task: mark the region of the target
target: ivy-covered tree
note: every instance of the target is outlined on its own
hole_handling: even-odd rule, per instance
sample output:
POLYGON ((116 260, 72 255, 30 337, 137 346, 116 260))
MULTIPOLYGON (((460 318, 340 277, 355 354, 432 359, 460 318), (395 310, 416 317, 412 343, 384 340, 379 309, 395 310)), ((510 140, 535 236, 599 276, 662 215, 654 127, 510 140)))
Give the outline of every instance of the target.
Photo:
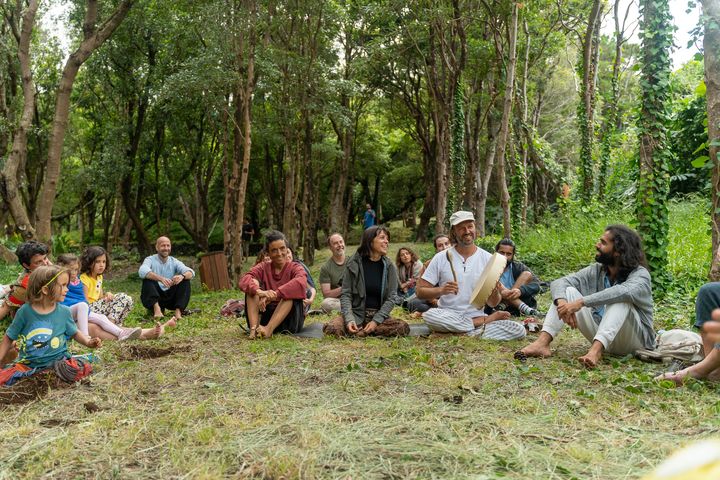
POLYGON ((669 8, 668 0, 641 0, 640 5, 641 16, 642 64, 640 85, 642 94, 639 121, 639 173, 636 198, 638 229, 644 243, 645 252, 655 285, 662 287, 666 279, 668 232, 668 210, 667 201, 669 186, 668 156, 670 151, 667 145, 667 127, 669 119, 668 109, 670 92, 669 87, 671 67, 670 50, 672 45, 674 28, 669 8))

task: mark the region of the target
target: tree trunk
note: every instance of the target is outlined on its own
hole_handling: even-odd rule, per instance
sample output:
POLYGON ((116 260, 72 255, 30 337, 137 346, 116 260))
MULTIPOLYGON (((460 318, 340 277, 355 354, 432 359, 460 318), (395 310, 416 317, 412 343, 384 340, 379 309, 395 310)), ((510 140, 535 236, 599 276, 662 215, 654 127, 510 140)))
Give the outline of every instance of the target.
POLYGON ((505 90, 503 106, 503 112, 496 156, 497 160, 498 184, 500 191, 500 201, 503 214, 503 232, 505 237, 511 237, 510 205, 510 201, 505 172, 505 155, 510 129, 510 120, 512 112, 515 72, 517 57, 516 46, 518 22, 518 5, 514 3, 512 9, 512 15, 508 33, 509 48, 507 60, 507 70, 505 80, 505 90))
POLYGON ((70 55, 64 67, 57 94, 55 112, 49 144, 46 172, 38 208, 37 236, 42 240, 50 242, 51 238, 51 217, 60 174, 61 160, 65 134, 67 129, 70 105, 70 99, 75 78, 81 66, 112 34, 124 19, 134 3, 134 0, 123 0, 105 22, 98 28, 96 24, 98 13, 97 0, 88 0, 83 27, 84 38, 77 50, 70 55))
MULTIPOLYGON (((713 167, 712 174, 712 232, 713 252, 717 252, 720 247, 720 160, 719 156, 720 150, 720 4, 715 0, 703 0, 704 34, 704 52, 705 58, 704 62, 707 106, 709 151, 710 161, 713 167)), ((713 258, 710 276, 711 280, 716 281, 720 280, 720 258, 713 254, 713 258)))
POLYGON ((32 75, 30 52, 30 45, 35 17, 38 7, 38 0, 30 0, 28 6, 23 15, 21 31, 17 37, 18 43, 18 59, 20 64, 23 94, 23 106, 22 115, 18 126, 14 133, 11 151, 0 175, 0 192, 11 213, 17 229, 25 240, 34 239, 37 233, 31 222, 19 191, 18 174, 21 165, 25 163, 27 152, 28 133, 32 124, 35 107, 35 88, 32 75))
POLYGON ((654 285, 660 289, 664 286, 667 262, 668 216, 667 198, 669 187, 669 176, 667 138, 668 108, 670 101, 669 87, 671 66, 670 51, 673 33, 672 18, 669 9, 668 0, 641 0, 640 5, 641 10, 642 70, 640 82, 642 93, 640 114, 638 123, 640 148, 639 157, 639 172, 636 197, 637 203, 638 231, 642 238, 646 256, 654 285))
MULTIPOLYGON (((487 144, 483 164, 483 169, 478 169, 478 176, 476 180, 477 192, 476 200, 477 230, 478 235, 482 237, 486 236, 486 208, 489 186, 496 159, 497 147, 498 143, 499 127, 493 112, 491 111, 488 116, 487 123, 487 144)), ((496 85, 494 81, 490 88, 493 93, 498 85, 496 85)))
POLYGON ((588 204, 592 198, 594 179, 593 166, 594 120, 596 63, 597 41, 599 34, 599 23, 603 4, 602 0, 594 0, 589 16, 585 34, 582 43, 583 52, 582 61, 582 80, 580 92, 581 100, 578 117, 581 142, 580 158, 581 198, 584 204, 588 204))

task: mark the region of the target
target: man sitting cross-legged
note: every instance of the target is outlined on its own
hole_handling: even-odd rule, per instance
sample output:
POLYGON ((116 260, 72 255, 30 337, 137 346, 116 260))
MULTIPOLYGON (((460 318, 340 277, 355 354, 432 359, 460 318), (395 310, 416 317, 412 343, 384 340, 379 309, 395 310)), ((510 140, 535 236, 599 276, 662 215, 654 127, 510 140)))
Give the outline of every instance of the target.
POLYGON ((540 291, 540 283, 537 277, 521 262, 515 260, 516 247, 514 242, 508 238, 504 238, 497 243, 495 247, 496 252, 505 256, 507 260, 506 268, 500 278, 502 302, 495 309, 509 311, 513 316, 528 315, 538 317, 542 315, 536 308, 537 304, 535 297, 540 291))
POLYGON ((305 316, 304 300, 306 299, 307 279, 305 271, 301 265, 290 260, 287 251, 287 240, 281 232, 271 231, 266 236, 265 249, 270 258, 270 262, 260 262, 250 269, 240 280, 239 288, 247 294, 246 311, 250 333, 250 338, 254 340, 257 336, 268 338, 272 336, 275 331, 297 333, 303 328, 305 316))
POLYGON ((341 310, 340 298, 342 289, 342 281, 346 265, 345 246, 343 237, 338 233, 334 233, 328 237, 327 243, 333 255, 321 266, 319 277, 319 281, 324 299, 321 305, 322 310, 326 313, 341 310))
MULTIPOLYGON (((451 235, 457 244, 453 247, 436 254, 419 280, 416 292, 418 297, 425 300, 438 299, 438 308, 431 308, 422 315, 430 330, 441 332, 465 333, 495 340, 511 340, 523 338, 526 334, 524 326, 508 319, 511 313, 500 311, 487 315, 483 309, 478 309, 470 303, 474 288, 491 257, 490 253, 476 246, 475 241, 476 235, 474 214, 466 211, 457 211, 450 216, 451 235)), ((496 306, 501 298, 497 287, 488 298, 487 304, 492 307, 496 306)))
POLYGON ((640 238, 635 231, 623 225, 611 225, 606 228, 596 245, 596 263, 552 282, 551 289, 553 304, 546 316, 542 331, 537 340, 521 350, 516 356, 547 357, 551 355, 550 344, 566 324, 572 328, 577 328, 592 344, 588 352, 578 359, 585 367, 593 368, 598 364, 604 351, 621 355, 629 354, 640 348, 653 349, 655 334, 653 328, 653 303, 650 274, 645 266, 645 258, 640 238))

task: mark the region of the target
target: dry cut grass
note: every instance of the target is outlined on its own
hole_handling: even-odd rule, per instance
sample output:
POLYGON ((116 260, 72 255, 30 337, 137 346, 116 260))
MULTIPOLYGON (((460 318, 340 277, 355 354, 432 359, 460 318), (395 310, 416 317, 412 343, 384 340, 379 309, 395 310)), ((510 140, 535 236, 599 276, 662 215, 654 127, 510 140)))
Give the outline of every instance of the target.
POLYGON ((520 364, 511 358, 522 342, 496 343, 461 337, 346 340, 277 337, 266 341, 246 341, 235 322, 214 317, 225 296, 207 294, 199 299, 205 312, 188 318, 178 330, 158 341, 129 344, 109 344, 99 352, 103 360, 89 381, 69 388, 46 388, 40 397, 23 404, 0 405, 0 478, 343 478, 606 479, 637 478, 681 444, 719 432, 717 387, 699 382, 677 390, 651 381, 658 368, 629 359, 608 359, 597 372, 579 369, 575 358, 587 349, 583 338, 573 332, 559 338, 557 357, 520 364))

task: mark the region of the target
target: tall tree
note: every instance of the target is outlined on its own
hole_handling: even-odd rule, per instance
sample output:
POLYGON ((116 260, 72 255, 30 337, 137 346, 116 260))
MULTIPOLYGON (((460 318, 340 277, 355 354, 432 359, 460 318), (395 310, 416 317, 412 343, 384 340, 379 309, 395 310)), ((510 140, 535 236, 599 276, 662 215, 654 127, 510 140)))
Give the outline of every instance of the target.
POLYGON ((507 42, 508 46, 506 58, 505 87, 501 122, 496 154, 498 178, 498 185, 500 192, 500 201, 503 214, 503 233, 505 237, 511 237, 512 230, 510 212, 510 199, 505 172, 507 146, 510 135, 510 126, 514 96, 515 74, 517 59, 518 7, 517 3, 513 2, 510 19, 506 28, 507 42))
POLYGON ((226 165, 226 189, 224 215, 224 250, 228 260, 228 268, 232 279, 237 283, 242 273, 242 228, 245 211, 245 203, 251 155, 252 135, 252 101, 257 75, 255 69, 255 52, 258 40, 258 5, 256 0, 229 1, 228 9, 232 14, 233 42, 237 83, 233 93, 233 137, 232 156, 226 155, 229 164, 226 165))
POLYGON ((18 46, 17 53, 20 67, 23 97, 23 103, 22 114, 18 124, 14 131, 11 151, 0 175, 0 192, 12 215, 16 226, 25 240, 35 238, 36 232, 20 195, 18 183, 21 167, 26 162, 27 152, 28 133, 32 123, 35 107, 35 89, 31 67, 30 44, 38 6, 38 0, 30 0, 24 12, 20 10, 21 2, 17 2, 16 8, 8 11, 5 16, 18 46))
POLYGON ((598 200, 604 201, 607 177, 611 153, 615 143, 615 139, 619 121, 619 81, 623 50, 623 45, 627 42, 626 33, 627 22, 630 10, 631 4, 628 4, 621 23, 620 14, 620 0, 615 0, 613 8, 613 16, 615 28, 614 34, 615 36, 614 53, 609 91, 604 96, 603 112, 604 120, 602 131, 601 146, 598 176, 598 200))
POLYGON ((672 45, 674 27, 667 0, 641 0, 640 5, 641 18, 642 64, 640 85, 642 93, 639 121, 639 172, 636 201, 639 232, 643 240, 645 251, 654 282, 658 286, 664 285, 667 261, 668 223, 668 211, 667 200, 669 185, 667 134, 669 95, 669 78, 671 70, 670 49, 672 45))
MULTIPOLYGON (((709 157, 713 167, 712 172, 712 234, 713 252, 717 252, 720 247, 720 160, 719 156, 720 150, 720 4, 714 0, 706 0, 702 1, 704 25, 704 61, 707 107, 709 157)), ((713 259, 710 278, 715 281, 720 280, 720 259, 717 255, 713 255, 713 259)))
POLYGON ((83 37, 79 46, 68 58, 65 64, 57 91, 55 112, 49 144, 45 178, 38 208, 37 235, 42 240, 49 241, 51 236, 51 217, 60 174, 61 160, 64 141, 67 128, 70 105, 70 98, 77 73, 85 61, 107 40, 126 17, 135 0, 122 0, 116 8, 102 23, 98 26, 100 6, 98 0, 87 0, 85 7, 85 14, 82 27, 83 37))
POLYGON ((601 23, 603 0, 593 0, 588 19, 585 34, 581 39, 582 55, 582 61, 580 65, 581 80, 580 91, 580 102, 578 106, 578 118, 580 134, 580 170, 581 188, 580 197, 584 204, 590 203, 594 190, 594 172, 593 149, 595 132, 594 125, 594 118, 596 91, 597 57, 599 45, 599 35, 601 23))

